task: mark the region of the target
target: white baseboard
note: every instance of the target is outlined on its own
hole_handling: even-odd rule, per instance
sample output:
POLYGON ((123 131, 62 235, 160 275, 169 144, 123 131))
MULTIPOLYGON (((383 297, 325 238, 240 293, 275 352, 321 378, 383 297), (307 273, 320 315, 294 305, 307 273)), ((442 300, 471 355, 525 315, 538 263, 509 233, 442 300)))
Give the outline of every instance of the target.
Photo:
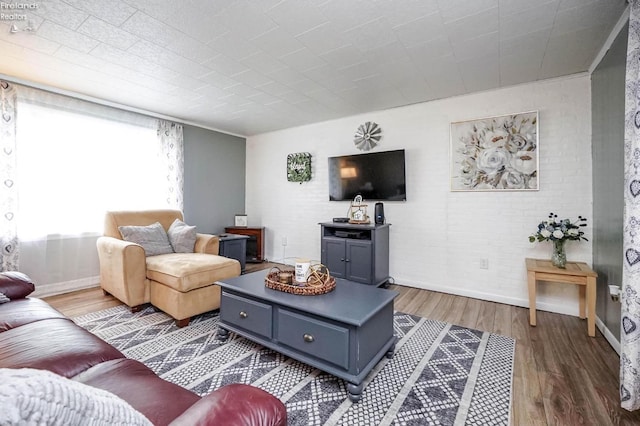
POLYGON ((600 318, 596 316, 596 326, 602 333, 605 338, 610 344, 615 351, 620 355, 621 349, 621 345, 614 335, 606 326, 600 318))
POLYGON ((93 276, 70 281, 67 281, 36 286, 35 290, 31 295, 31 296, 40 298, 71 292, 88 288, 96 287, 100 285, 100 276, 93 276))
MULTIPOLYGON (((461 296, 500 303, 527 308, 529 307, 529 302, 528 298, 524 299, 515 297, 504 296, 473 290, 454 288, 449 286, 437 285, 430 283, 418 282, 402 279, 402 283, 397 284, 449 294, 453 294, 461 296)), ((571 306, 571 304, 542 302, 538 299, 536 305, 537 310, 563 314, 577 317, 579 313, 576 300, 576 306, 571 306)))

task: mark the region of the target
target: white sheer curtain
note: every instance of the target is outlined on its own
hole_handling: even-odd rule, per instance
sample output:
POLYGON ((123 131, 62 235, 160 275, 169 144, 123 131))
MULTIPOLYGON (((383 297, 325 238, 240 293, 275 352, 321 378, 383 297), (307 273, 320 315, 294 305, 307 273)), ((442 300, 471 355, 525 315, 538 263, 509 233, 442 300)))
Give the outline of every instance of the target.
POLYGON ((21 240, 37 239, 51 235, 76 235, 84 233, 101 233, 103 226, 104 212, 108 210, 166 208, 166 167, 154 128, 135 125, 48 107, 23 101, 17 120, 18 178, 21 185, 18 215, 18 232, 21 240))
POLYGON ((0 221, 2 225, 0 232, 1 256, 0 271, 18 270, 19 251, 16 220, 17 200, 17 184, 15 175, 16 157, 15 135, 16 125, 16 92, 12 83, 0 80, 0 170, 2 170, 2 177, 0 185, 0 221))

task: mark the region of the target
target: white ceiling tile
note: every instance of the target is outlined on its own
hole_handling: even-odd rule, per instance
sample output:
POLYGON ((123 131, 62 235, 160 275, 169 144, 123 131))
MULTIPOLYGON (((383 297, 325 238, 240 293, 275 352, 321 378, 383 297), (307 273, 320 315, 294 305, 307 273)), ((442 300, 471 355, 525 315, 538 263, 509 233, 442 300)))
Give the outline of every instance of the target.
POLYGON ((497 31, 482 35, 476 38, 466 40, 452 43, 452 48, 455 56, 458 61, 473 57, 497 57, 499 53, 499 33, 497 31))
POLYGON ((37 32, 37 35, 60 44, 70 47, 83 52, 88 52, 100 43, 96 40, 71 30, 63 26, 47 20, 45 20, 40 26, 37 32))
POLYGON ((377 8, 376 5, 369 0, 351 0, 347 1, 341 0, 329 0, 319 7, 324 16, 331 17, 330 22, 340 29, 345 32, 352 29, 367 25, 371 25, 371 23, 383 17, 382 11, 377 8))
POLYGON ((325 62, 317 56, 312 53, 309 49, 304 48, 279 58, 284 64, 293 69, 300 71, 302 71, 320 66, 325 64, 325 62))
POLYGON ((293 90, 289 90, 289 91, 279 94, 278 97, 288 104, 294 104, 311 101, 309 97, 299 92, 293 90))
POLYGON ((422 77, 417 77, 413 79, 403 79, 400 84, 396 85, 396 89, 400 92, 408 104, 423 102, 434 98, 434 94, 433 91, 427 82, 422 77))
POLYGON ((500 60, 500 81, 501 85, 506 86, 518 84, 530 81, 536 81, 539 77, 542 61, 542 56, 532 56, 527 52, 523 50, 506 55, 501 55, 500 60))
POLYGON ((222 16, 203 12, 190 7, 180 7, 172 13, 161 21, 168 25, 174 29, 198 40, 201 42, 208 43, 230 32, 230 28, 225 20, 222 16))
POLYGON ((64 2, 78 9, 88 13, 113 25, 120 26, 138 10, 119 0, 111 0, 107 2, 100 0, 64 0, 64 2))
POLYGON ((140 72, 161 79, 168 81, 174 81, 182 77, 179 73, 175 72, 157 64, 108 45, 104 44, 100 44, 89 53, 91 55, 109 62, 119 64, 135 72, 140 72))
POLYGON ((459 62, 459 68, 461 76, 467 91, 474 92, 491 89, 499 87, 500 81, 500 64, 497 52, 495 55, 480 56, 465 60, 459 62))
POLYGON ((597 22, 601 25, 609 26, 615 23, 625 7, 624 1, 615 1, 600 1, 580 3, 580 6, 564 10, 559 11, 555 19, 552 33, 552 37, 589 28, 593 26, 593 22, 597 22))
POLYGON ((219 54, 201 64, 215 71, 228 76, 232 76, 238 73, 249 70, 248 66, 247 66, 240 62, 230 58, 222 54, 219 54))
POLYGON ((223 54, 232 59, 240 61, 242 59, 260 52, 260 49, 252 42, 244 39, 231 33, 225 33, 225 34, 208 43, 216 52, 223 54))
MULTIPOLYGON (((561 0, 539 0, 535 1, 529 0, 499 0, 499 4, 500 18, 501 20, 511 15, 526 13, 538 10, 546 10, 554 14, 557 12, 558 6, 561 0)), ((585 0, 577 0, 581 2, 585 0)))
MULTIPOLYGON (((176 2, 170 2, 162 0, 121 0, 131 7, 132 7, 143 12, 148 15, 160 20, 164 19, 176 13, 180 9, 186 5, 176 2)), ((186 8, 191 10, 191 1, 186 8)))
POLYGON ((379 18, 366 24, 347 31, 343 34, 349 38, 352 45, 365 52, 369 50, 375 49, 388 44, 398 41, 396 34, 393 29, 389 26, 383 18, 379 18))
POLYGON ((321 55, 328 52, 338 49, 348 44, 340 32, 336 30, 336 26, 328 23, 326 23, 309 30, 296 36, 296 39, 300 41, 307 48, 317 55, 321 55))
POLYGON ((251 39, 251 43, 261 49, 265 55, 276 57, 280 57, 303 48, 304 46, 301 42, 280 27, 277 27, 272 30, 251 39))
POLYGON ((306 95, 311 92, 326 89, 321 84, 311 79, 307 78, 304 78, 294 82, 287 83, 287 86, 295 91, 306 95))
POLYGON ((269 94, 262 91, 259 91, 254 94, 247 97, 247 99, 262 105, 269 105, 282 100, 280 98, 269 94))
POLYGON ((451 55, 452 48, 448 38, 444 36, 418 45, 415 45, 407 49, 408 54, 417 65, 427 65, 440 57, 451 55))
POLYGON ((34 14, 72 30, 77 29, 89 15, 86 13, 60 0, 48 0, 37 3, 37 9, 29 10, 28 15, 34 14))
POLYGON ((317 8, 316 3, 312 0, 285 0, 265 12, 268 17, 269 17, 289 34, 295 36, 315 27, 323 24, 329 21, 317 8))
POLYGON ((185 34, 178 33, 174 39, 165 47, 176 54, 201 64, 205 63, 218 55, 218 54, 212 47, 193 38, 185 34))
POLYGON ((210 69, 195 62, 185 58, 154 44, 144 40, 140 40, 127 50, 128 53, 165 67, 187 76, 196 78, 202 75, 209 73, 210 69))
POLYGON ((540 8, 530 9, 524 12, 512 14, 500 20, 499 30, 502 39, 512 38, 536 32, 543 28, 550 28, 553 26, 556 14, 554 9, 540 8))
POLYGON ((522 53, 537 57, 541 57, 546 49, 548 44, 551 27, 548 27, 528 34, 500 40, 500 49, 501 55, 513 55, 517 53, 522 53))
POLYGON ((238 81, 230 77, 228 77, 223 74, 214 71, 210 71, 210 72, 202 75, 197 78, 202 81, 212 85, 213 86, 220 89, 225 89, 238 84, 238 81))
POLYGON ((125 50, 132 46, 135 42, 139 40, 136 36, 109 23, 90 15, 78 28, 78 32, 104 43, 108 44, 120 49, 125 50))
POLYGON ((259 87, 260 90, 266 93, 270 94, 274 96, 278 96, 291 90, 288 86, 274 81, 259 87))
POLYGON ((247 69, 249 70, 233 75, 233 78, 238 81, 251 87, 258 87, 274 80, 268 77, 264 74, 253 69, 247 69))
POLYGON ((373 2, 382 16, 384 16, 389 23, 393 27, 409 23, 424 16, 439 12, 439 8, 436 0, 405 0, 401 1, 393 0, 373 0, 373 2))
POLYGON ((430 40, 439 38, 444 32, 444 25, 439 13, 436 13, 418 18, 408 23, 398 26, 394 26, 393 31, 397 34, 397 38, 406 46, 409 47, 426 42, 430 40))
POLYGON ((446 23, 445 28, 446 33, 452 43, 457 43, 466 40, 476 38, 484 34, 495 32, 499 27, 499 23, 497 19, 497 8, 494 8, 481 13, 446 23))
POLYGON ((154 43, 160 46, 168 46, 172 41, 178 37, 178 31, 172 27, 152 17, 145 13, 138 11, 122 24, 121 28, 140 38, 154 43))
POLYGON ((307 70, 304 75, 302 72, 292 69, 288 67, 271 72, 265 74, 274 81, 280 83, 284 85, 291 84, 304 79, 306 74, 309 71, 307 70))
POLYGON ((345 45, 333 50, 332 50, 318 56, 334 67, 342 67, 364 61, 364 53, 352 45, 345 45))
POLYGON ((220 12, 219 16, 226 22, 228 27, 236 34, 240 35, 247 40, 275 29, 278 25, 272 20, 267 18, 260 12, 254 10, 248 2, 240 0, 230 2, 229 6, 220 12))
POLYGON ((495 14, 495 19, 497 22, 498 16, 498 12, 499 0, 475 0, 471 1, 467 0, 437 0, 441 15, 445 23, 447 23, 469 17, 475 15, 483 14, 489 11, 493 14, 495 14))
POLYGON ((245 98, 244 99, 261 92, 250 86, 243 83, 239 83, 224 89, 241 97, 245 98))
POLYGON ((250 68, 262 74, 269 75, 280 72, 282 70, 287 68, 287 65, 278 59, 263 52, 260 52, 246 57, 241 60, 241 63, 250 68))

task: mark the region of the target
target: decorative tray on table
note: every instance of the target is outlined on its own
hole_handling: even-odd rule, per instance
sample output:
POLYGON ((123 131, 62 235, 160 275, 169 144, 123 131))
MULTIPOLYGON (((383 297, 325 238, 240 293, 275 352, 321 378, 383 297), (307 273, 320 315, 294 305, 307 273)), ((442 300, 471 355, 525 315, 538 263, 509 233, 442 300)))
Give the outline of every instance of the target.
POLYGON ((336 283, 335 278, 331 276, 327 267, 321 264, 310 265, 309 271, 309 275, 306 282, 295 282, 295 272, 293 268, 285 268, 273 267, 269 272, 265 278, 265 285, 267 288, 298 295, 319 295, 328 293, 335 289, 336 283))

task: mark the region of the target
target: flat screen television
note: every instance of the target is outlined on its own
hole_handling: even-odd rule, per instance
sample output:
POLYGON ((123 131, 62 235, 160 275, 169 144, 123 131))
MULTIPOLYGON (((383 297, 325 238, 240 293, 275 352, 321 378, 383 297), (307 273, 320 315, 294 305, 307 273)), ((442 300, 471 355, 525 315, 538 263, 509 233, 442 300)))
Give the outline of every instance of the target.
POLYGON ((389 201, 406 201, 405 156, 405 150, 389 151, 332 157, 328 158, 329 184, 329 199, 333 201, 353 200, 355 196, 360 195, 366 200, 389 201))

